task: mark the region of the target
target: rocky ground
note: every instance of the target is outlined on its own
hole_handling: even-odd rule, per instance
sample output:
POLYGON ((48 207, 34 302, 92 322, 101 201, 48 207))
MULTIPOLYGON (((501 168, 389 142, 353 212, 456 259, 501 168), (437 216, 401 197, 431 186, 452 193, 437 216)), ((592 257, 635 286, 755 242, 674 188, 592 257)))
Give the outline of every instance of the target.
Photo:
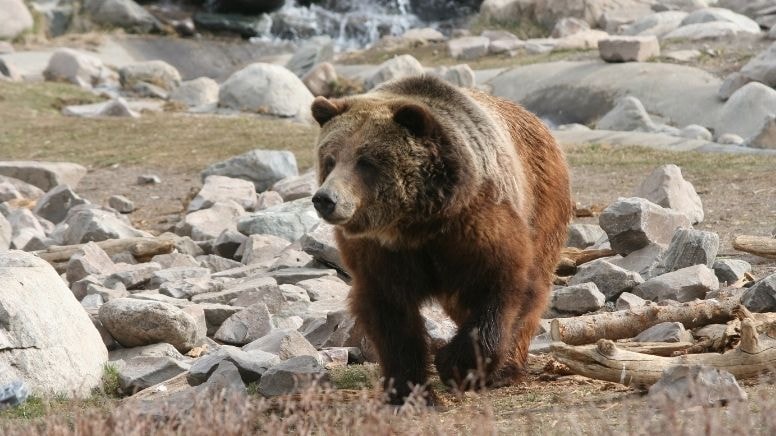
MULTIPOLYGON (((80 9, 72 2, 29 2, 35 21, 19 0, 0 0, 0 286, 0 406, 2 433, 171 434, 182 428, 209 435, 215 421, 226 434, 322 431, 439 433, 598 432, 770 433, 775 429, 772 376, 763 376, 776 360, 771 330, 776 310, 776 72, 776 11, 768 2, 645 0, 460 2, 479 6, 479 15, 453 17, 426 29, 428 8, 394 16, 390 4, 379 19, 394 26, 380 38, 354 23, 351 43, 324 25, 333 17, 324 6, 287 6, 273 12, 225 18, 222 10, 172 16, 153 3, 142 7, 129 0, 89 1, 80 9), (526 381, 513 387, 455 395, 434 378, 438 408, 408 406, 398 412, 380 405, 374 351, 345 308, 350 282, 327 225, 319 220, 308 197, 315 191, 312 144, 317 133, 308 109, 314 95, 339 96, 368 90, 385 80, 421 73, 436 74, 459 86, 476 87, 523 104, 543 118, 567 153, 577 209, 545 320, 534 341, 526 381), (214 23, 231 33, 254 37, 250 42, 212 34, 214 23), (316 31, 294 18, 301 15, 319 23, 316 31), (133 13, 105 14, 112 7, 133 13), (64 29, 57 17, 71 17, 64 29)), ((433 305, 424 311, 429 341, 437 347, 453 336, 456 327, 433 305)), ((362 10, 345 11, 336 16, 362 23, 362 10)))

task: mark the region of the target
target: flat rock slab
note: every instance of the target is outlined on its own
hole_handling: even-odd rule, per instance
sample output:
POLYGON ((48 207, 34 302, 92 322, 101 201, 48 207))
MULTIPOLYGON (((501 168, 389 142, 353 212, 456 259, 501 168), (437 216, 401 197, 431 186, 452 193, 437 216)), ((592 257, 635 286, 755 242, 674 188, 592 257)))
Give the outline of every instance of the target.
POLYGON ((74 163, 60 162, 18 161, 0 161, 0 175, 11 177, 18 179, 35 186, 46 192, 55 187, 62 184, 66 184, 73 188, 77 186, 81 179, 86 175, 87 169, 80 165, 74 163))

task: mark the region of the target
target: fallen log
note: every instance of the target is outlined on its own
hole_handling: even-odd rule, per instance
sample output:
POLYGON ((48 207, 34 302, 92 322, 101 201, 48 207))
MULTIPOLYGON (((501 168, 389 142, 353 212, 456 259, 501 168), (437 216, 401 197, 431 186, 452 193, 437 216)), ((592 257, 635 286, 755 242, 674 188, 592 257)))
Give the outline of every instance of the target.
POLYGON ((637 309, 568 318, 557 318, 552 321, 550 331, 552 341, 559 341, 572 345, 593 344, 600 339, 620 339, 631 338, 650 327, 663 322, 680 322, 688 329, 702 326, 713 323, 725 323, 734 317, 733 311, 740 303, 739 298, 728 298, 720 300, 699 300, 674 306, 660 306, 652 305, 637 309))
POLYGON ((744 235, 738 235, 733 242, 733 247, 737 250, 763 257, 771 259, 776 259, 776 239, 767 237, 744 235))
POLYGON ((577 267, 583 264, 599 259, 616 255, 616 252, 610 249, 587 249, 581 250, 577 248, 569 247, 562 248, 560 259, 556 271, 560 275, 573 275, 577 267))
MULTIPOLYGON (((146 261, 155 255, 171 253, 174 248, 174 241, 167 239, 163 239, 144 237, 135 237, 137 238, 112 239, 98 242, 94 242, 110 256, 124 252, 129 252, 139 261, 146 261)), ((56 266, 56 265, 68 262, 71 257, 82 249, 87 244, 76 244, 78 245, 58 246, 52 246, 44 250, 36 251, 33 253, 41 258, 56 266)))
POLYGON ((615 344, 620 348, 629 351, 645 354, 660 356, 670 356, 681 353, 686 355, 685 351, 695 345, 691 342, 618 342, 615 344))

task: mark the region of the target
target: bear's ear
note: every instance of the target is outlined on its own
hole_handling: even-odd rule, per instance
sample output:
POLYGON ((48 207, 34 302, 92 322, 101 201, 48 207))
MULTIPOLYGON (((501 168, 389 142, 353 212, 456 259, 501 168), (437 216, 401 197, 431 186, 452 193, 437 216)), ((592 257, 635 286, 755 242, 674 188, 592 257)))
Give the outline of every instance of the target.
POLYGON ((331 101, 322 96, 318 96, 314 100, 311 107, 312 114, 315 120, 322 126, 327 122, 344 111, 344 106, 331 101))
POLYGON ((401 105, 394 111, 393 120, 400 125, 408 129, 414 135, 420 137, 427 137, 432 135, 436 130, 438 126, 437 122, 429 110, 422 105, 411 103, 401 105))

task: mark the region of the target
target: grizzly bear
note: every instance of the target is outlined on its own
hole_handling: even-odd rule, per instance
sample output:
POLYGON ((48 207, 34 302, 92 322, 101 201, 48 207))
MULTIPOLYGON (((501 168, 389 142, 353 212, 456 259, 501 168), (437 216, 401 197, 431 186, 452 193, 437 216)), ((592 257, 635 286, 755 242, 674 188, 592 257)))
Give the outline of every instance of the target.
POLYGON ((553 275, 571 215, 571 204, 568 171, 563 154, 543 122, 518 105, 475 90, 458 88, 432 76, 421 76, 391 81, 366 94, 338 99, 315 98, 311 112, 321 128, 316 148, 319 189, 311 199, 320 217, 335 226, 335 236, 344 263, 352 279, 349 307, 376 349, 385 378, 389 402, 400 405, 417 385, 426 386, 430 357, 420 306, 436 299, 459 328, 455 336, 435 354, 435 365, 441 380, 461 389, 512 383, 523 371, 530 343, 548 301, 553 275))

